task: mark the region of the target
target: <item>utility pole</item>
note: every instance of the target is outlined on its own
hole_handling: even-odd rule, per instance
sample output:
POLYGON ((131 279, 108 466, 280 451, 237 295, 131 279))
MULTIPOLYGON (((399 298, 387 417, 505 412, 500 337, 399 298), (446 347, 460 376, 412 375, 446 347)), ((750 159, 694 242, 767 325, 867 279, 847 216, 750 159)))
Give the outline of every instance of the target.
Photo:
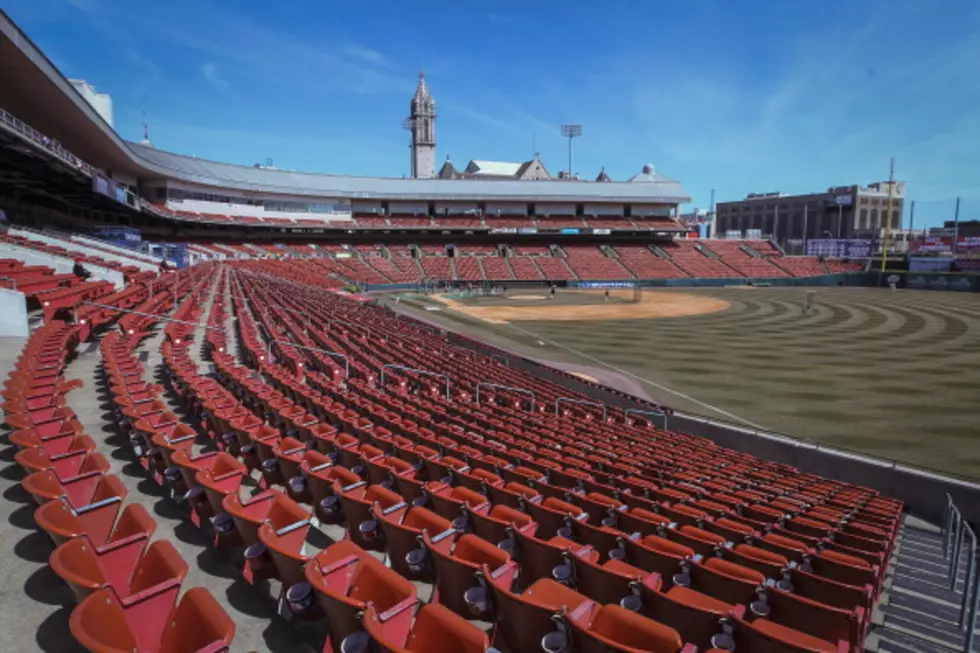
POLYGON ((775 213, 774 214, 774 218, 772 238, 774 242, 778 245, 778 221, 779 217, 778 208, 778 202, 774 206, 775 213))
POLYGON ((954 218, 953 238, 952 245, 952 253, 955 258, 957 251, 958 228, 960 209, 960 199, 958 196, 956 199, 954 218))
POLYGON ((803 249, 802 254, 807 256, 808 229, 808 205, 804 202, 803 227, 803 249))
POLYGON ((838 211, 837 232, 836 237, 838 242, 837 244, 837 248, 840 249, 840 244, 842 224, 842 204, 839 199, 836 200, 838 207, 838 211))
POLYGON ((710 195, 710 200, 708 220, 708 228, 705 233, 713 238, 717 237, 716 230, 715 201, 715 189, 712 187, 710 195), (707 233, 710 229, 710 234, 707 233))
POLYGON ((894 189, 895 160, 893 156, 890 161, 890 170, 888 186, 888 196, 886 201, 885 218, 885 229, 882 260, 881 267, 881 272, 885 273, 888 256, 889 241, 891 232, 892 197, 894 189))

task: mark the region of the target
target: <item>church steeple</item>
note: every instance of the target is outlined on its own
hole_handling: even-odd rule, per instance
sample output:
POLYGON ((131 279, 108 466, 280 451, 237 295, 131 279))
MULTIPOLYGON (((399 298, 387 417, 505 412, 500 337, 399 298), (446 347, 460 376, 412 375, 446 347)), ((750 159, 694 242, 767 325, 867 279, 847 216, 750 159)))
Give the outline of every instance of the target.
POLYGON ((435 102, 431 95, 426 82, 424 72, 420 72, 418 84, 410 104, 410 116, 402 125, 412 133, 411 155, 412 177, 417 178, 430 178, 435 176, 435 152, 436 148, 435 131, 435 102))
POLYGON ((146 117, 146 112, 144 106, 142 110, 143 116, 143 139, 139 144, 149 147, 153 147, 152 143, 149 137, 149 130, 148 123, 146 117))

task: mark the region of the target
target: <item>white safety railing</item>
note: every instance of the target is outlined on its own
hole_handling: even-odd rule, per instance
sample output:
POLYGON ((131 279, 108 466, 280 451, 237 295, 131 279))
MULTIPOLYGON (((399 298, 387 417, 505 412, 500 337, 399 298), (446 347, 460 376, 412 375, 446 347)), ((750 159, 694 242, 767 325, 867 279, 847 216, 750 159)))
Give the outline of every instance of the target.
POLYGON ((381 367, 380 374, 381 387, 385 387, 386 369, 396 369, 440 378, 444 380, 446 384, 445 398, 448 402, 450 400, 451 386, 451 380, 447 375, 427 370, 392 364, 386 364, 381 367))
POLYGON ((277 339, 269 339, 268 346, 268 358, 271 364, 272 360, 273 345, 275 344, 291 346, 298 349, 321 353, 335 358, 339 358, 343 359, 345 367, 345 378, 350 378, 350 365, 349 358, 345 355, 340 353, 304 345, 287 340, 277 339))
POLYGON ((978 564, 978 542, 977 535, 955 505, 950 495, 946 493, 942 530, 942 551, 944 558, 949 558, 948 574, 950 591, 957 595, 958 577, 964 541, 969 545, 958 620, 958 627, 966 631, 962 653, 972 653, 975 640, 976 623, 980 604, 980 564, 978 564))
POLYGON ((16 117, 0 108, 0 124, 23 137, 39 145, 71 166, 89 175, 92 175, 92 167, 66 149, 56 140, 42 134, 16 117))
POLYGON ((606 404, 567 397, 560 397, 555 400, 555 414, 559 415, 559 407, 562 402, 575 404, 593 406, 601 408, 603 413, 603 421, 606 421, 608 416, 608 408, 606 404))
POLYGON ((668 431, 668 417, 666 412, 635 409, 625 409, 624 414, 625 418, 628 420, 630 414, 637 414, 650 415, 662 418, 663 420, 663 429, 668 431))
POLYGON ((530 390, 516 387, 485 382, 481 382, 476 385, 475 396, 475 400, 478 405, 480 402, 480 393, 481 387, 487 387, 520 393, 529 394, 531 398, 530 410, 534 413, 536 406, 536 397, 534 392, 530 390))

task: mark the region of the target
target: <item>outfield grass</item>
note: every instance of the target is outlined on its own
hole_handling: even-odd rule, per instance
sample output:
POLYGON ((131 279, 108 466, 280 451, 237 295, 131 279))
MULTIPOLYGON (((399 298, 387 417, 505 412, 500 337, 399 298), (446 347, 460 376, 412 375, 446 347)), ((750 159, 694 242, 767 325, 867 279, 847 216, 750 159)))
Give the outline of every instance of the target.
POLYGON ((493 325, 459 314, 425 312, 426 317, 535 357, 590 365, 607 364, 658 385, 644 384, 651 396, 669 406, 725 419, 718 414, 663 390, 660 385, 690 396, 767 429, 964 476, 980 478, 980 295, 923 291, 890 292, 876 289, 850 288, 817 289, 817 311, 802 314, 803 288, 723 289, 668 290, 720 298, 731 303, 728 311, 689 317, 588 322, 530 321, 493 325))

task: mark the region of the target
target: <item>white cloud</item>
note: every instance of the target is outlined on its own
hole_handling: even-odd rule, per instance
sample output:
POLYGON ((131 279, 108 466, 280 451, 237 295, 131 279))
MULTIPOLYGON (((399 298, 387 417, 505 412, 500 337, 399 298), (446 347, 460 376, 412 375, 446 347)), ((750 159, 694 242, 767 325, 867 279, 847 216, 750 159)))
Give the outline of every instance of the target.
POLYGON ((376 50, 352 44, 343 47, 342 52, 346 57, 361 60, 370 64, 379 65, 387 65, 387 60, 384 54, 376 50))
POLYGON ((202 64, 201 71, 204 78, 209 84, 218 89, 223 90, 227 90, 230 85, 228 82, 219 76, 217 65, 213 62, 209 62, 202 64))

